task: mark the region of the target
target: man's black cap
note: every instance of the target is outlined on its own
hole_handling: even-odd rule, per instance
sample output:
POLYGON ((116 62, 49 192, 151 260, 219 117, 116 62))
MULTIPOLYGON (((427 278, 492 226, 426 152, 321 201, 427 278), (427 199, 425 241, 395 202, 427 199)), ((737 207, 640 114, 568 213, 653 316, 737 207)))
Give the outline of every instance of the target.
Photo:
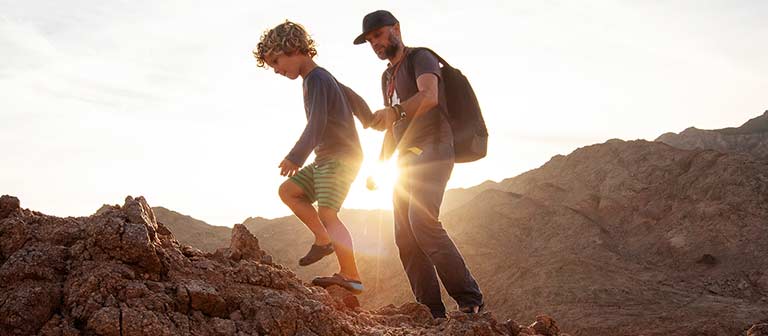
POLYGON ((366 42, 365 35, 370 32, 381 27, 393 25, 400 22, 388 11, 384 10, 377 10, 366 15, 363 20, 362 27, 363 32, 352 42, 356 45, 362 44, 366 42))

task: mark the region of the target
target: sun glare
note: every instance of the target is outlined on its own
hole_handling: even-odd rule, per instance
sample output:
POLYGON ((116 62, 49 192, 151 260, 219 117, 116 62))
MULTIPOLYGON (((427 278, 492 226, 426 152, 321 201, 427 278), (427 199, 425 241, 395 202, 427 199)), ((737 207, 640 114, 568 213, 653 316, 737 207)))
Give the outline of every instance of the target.
POLYGON ((392 209, 392 192, 399 173, 394 159, 385 162, 381 162, 377 160, 365 160, 362 165, 360 171, 356 180, 353 184, 344 206, 345 208, 368 209, 392 209))

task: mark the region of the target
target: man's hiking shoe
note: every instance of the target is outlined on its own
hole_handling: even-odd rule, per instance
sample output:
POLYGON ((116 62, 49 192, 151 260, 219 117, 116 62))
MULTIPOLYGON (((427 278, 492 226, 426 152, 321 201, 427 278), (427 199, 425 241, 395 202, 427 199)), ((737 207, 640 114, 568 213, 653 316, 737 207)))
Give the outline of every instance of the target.
POLYGON ((322 246, 313 244, 311 248, 307 254, 299 260, 299 266, 307 266, 315 263, 320 260, 324 257, 333 253, 334 251, 332 243, 327 244, 322 246))
POLYGON ((477 314, 484 311, 484 302, 482 305, 476 306, 460 307, 459 310, 464 313, 467 314, 477 314))
POLYGON ((332 276, 326 277, 316 277, 312 280, 312 284, 321 287, 326 288, 332 285, 336 285, 341 287, 351 292, 356 295, 361 294, 364 290, 363 284, 359 281, 353 280, 349 280, 345 279, 341 274, 336 273, 332 276))

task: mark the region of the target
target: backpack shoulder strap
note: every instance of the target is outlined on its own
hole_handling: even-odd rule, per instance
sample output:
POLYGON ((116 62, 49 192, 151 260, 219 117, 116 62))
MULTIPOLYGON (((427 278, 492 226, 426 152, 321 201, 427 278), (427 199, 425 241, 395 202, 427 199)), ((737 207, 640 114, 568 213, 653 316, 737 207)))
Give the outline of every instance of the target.
MULTIPOLYGON (((411 54, 416 51, 421 50, 425 50, 429 52, 437 58, 440 64, 441 64, 445 67, 451 68, 453 67, 438 54, 432 50, 428 48, 424 47, 413 47, 412 50, 411 54)), ((411 61, 412 62, 410 57, 409 56, 409 61, 411 61)))

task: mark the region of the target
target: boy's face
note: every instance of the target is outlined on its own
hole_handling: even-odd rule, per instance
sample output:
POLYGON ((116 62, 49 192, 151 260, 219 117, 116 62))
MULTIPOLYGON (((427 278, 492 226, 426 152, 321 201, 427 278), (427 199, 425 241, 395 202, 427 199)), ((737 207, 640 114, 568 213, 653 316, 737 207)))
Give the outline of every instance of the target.
POLYGON ((300 69, 301 65, 305 59, 300 53, 295 52, 291 54, 269 55, 266 58, 267 65, 273 68, 275 73, 282 75, 292 80, 297 78, 300 74, 300 69))

